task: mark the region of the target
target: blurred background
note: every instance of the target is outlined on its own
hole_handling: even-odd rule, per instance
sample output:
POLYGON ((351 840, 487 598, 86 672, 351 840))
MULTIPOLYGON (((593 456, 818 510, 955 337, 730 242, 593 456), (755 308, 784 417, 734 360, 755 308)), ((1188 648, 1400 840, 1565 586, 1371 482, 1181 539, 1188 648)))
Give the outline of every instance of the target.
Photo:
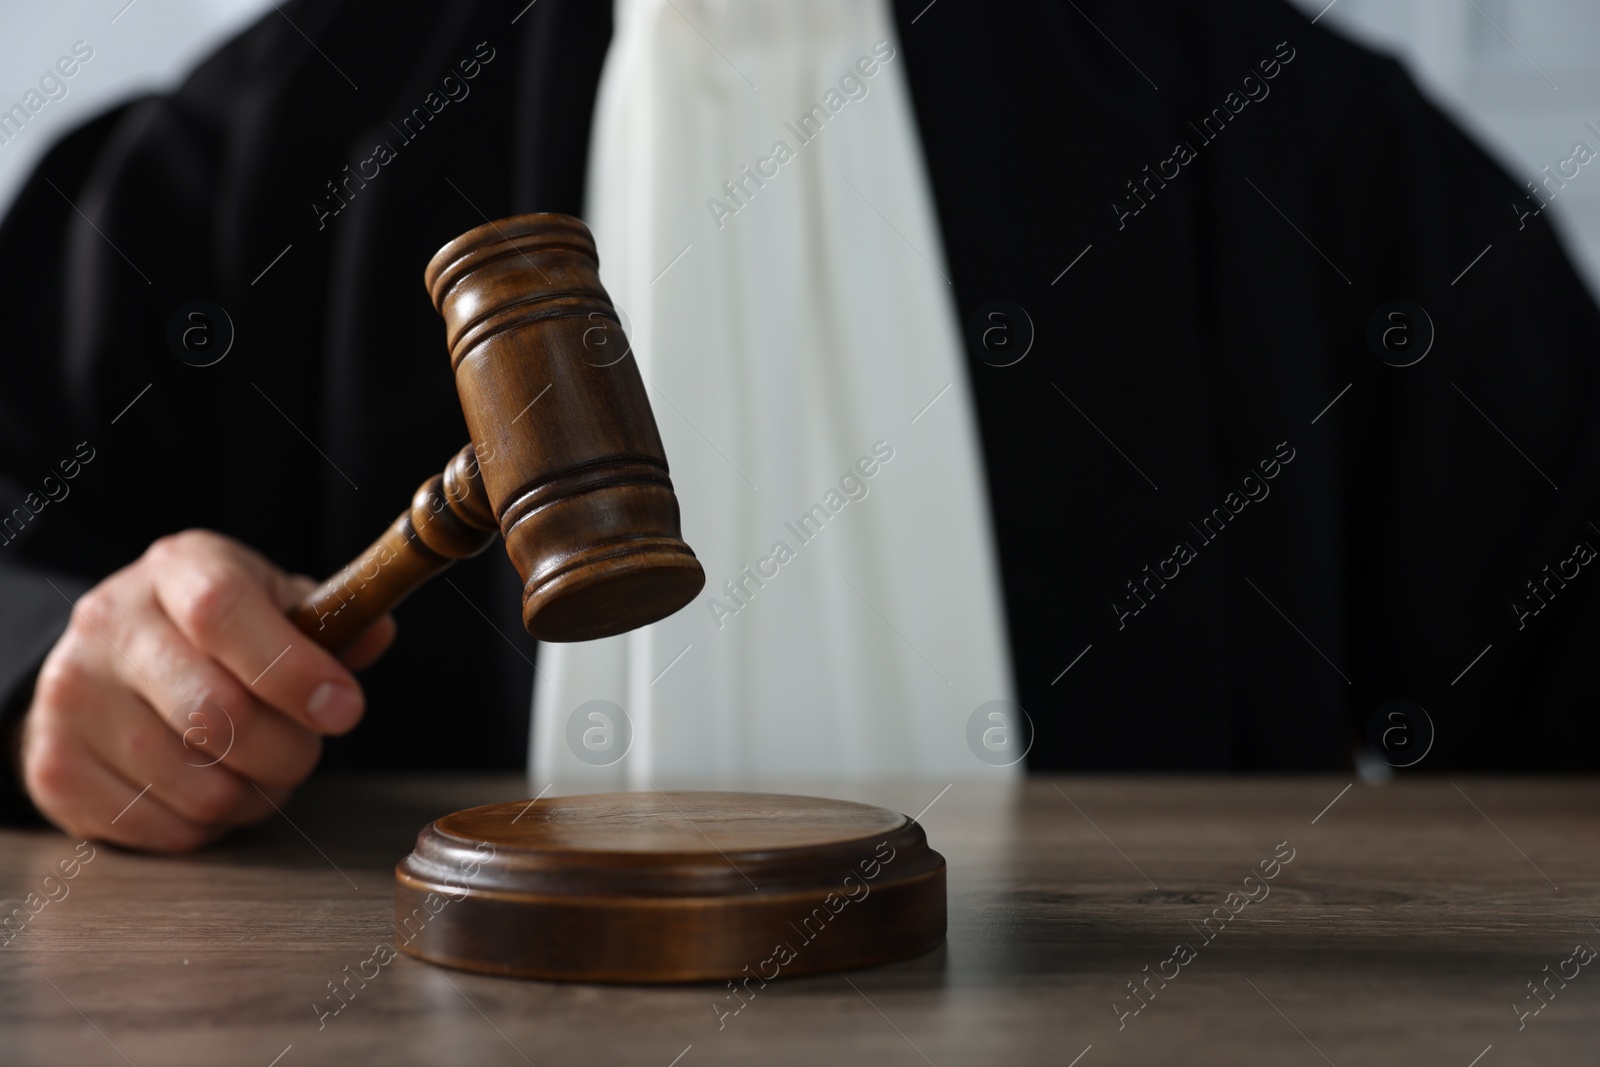
POLYGON ((69 0, 47 3, 4 0, 0 15, 0 111, 18 102, 59 57, 70 54, 73 43, 84 40, 93 50, 93 57, 67 82, 67 95, 48 102, 14 137, 0 145, 0 210, 7 209, 30 171, 55 139, 126 97, 177 85, 188 71, 225 40, 273 9, 269 0, 132 0, 69 0))
MULTIPOLYGON (((1293 6, 1355 41, 1400 60, 1434 102, 1447 112, 1521 184, 1541 176, 1541 169, 1569 156, 1574 143, 1581 140, 1600 152, 1600 136, 1584 127, 1591 120, 1600 128, 1600 5, 1590 0, 1334 0, 1292 0, 1293 6)), ((1579 178, 1568 183, 1551 207, 1556 225, 1592 294, 1600 294, 1600 179, 1586 184, 1581 170, 1579 178)))
MULTIPOLYGON (((1591 0, 1333 0, 1290 0, 1303 14, 1403 63, 1426 92, 1522 183, 1569 154, 1579 139, 1600 151, 1600 137, 1585 128, 1585 121, 1600 124, 1600 5, 1591 0)), ((0 208, 5 208, 42 151, 64 132, 120 98, 173 85, 217 44, 263 14, 274 15, 271 0, 106 0, 50 4, 11 3, 6 4, 0 48, 0 108, 19 100, 45 69, 81 39, 94 48, 94 57, 70 81, 67 96, 47 104, 14 139, 0 145, 0 208)), ((1600 295, 1600 179, 1581 174, 1562 191, 1550 210, 1592 292, 1600 295)))

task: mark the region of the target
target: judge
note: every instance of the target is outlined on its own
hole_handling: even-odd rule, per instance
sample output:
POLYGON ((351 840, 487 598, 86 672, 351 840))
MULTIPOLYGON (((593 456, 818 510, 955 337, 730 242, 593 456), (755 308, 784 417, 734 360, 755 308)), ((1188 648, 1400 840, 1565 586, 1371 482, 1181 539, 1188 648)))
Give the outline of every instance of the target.
POLYGON ((1326 770, 1348 765, 1377 709, 1396 699, 1427 709, 1438 732, 1422 768, 1592 766, 1596 750, 1585 655, 1595 595, 1581 578, 1540 571, 1594 542, 1596 313, 1527 189, 1505 176, 1420 97, 1396 66, 1337 39, 1278 2, 1159 4, 1141 19, 1114 5, 698 2, 384 4, 287 4, 220 51, 174 93, 129 102, 66 138, 44 161, 0 230, 0 270, 17 309, 0 389, 0 505, 14 503, 0 549, 0 676, 18 790, 59 826, 145 848, 188 848, 270 812, 314 766, 504 768, 610 786, 781 773, 958 775, 1040 769, 1326 770), (485 221, 532 210, 585 216, 634 350, 648 387, 707 591, 681 614, 640 632, 586 645, 533 647, 518 625, 516 581, 490 552, 421 591, 339 663, 300 638, 281 613, 318 576, 346 561, 466 436, 419 268, 442 242, 485 221), (200 702, 223 708, 231 747, 214 764, 195 756, 187 714, 200 702), (627 754, 599 768, 570 737, 600 705, 627 754), (214 360, 183 341, 197 300, 214 360), (993 722, 1017 759, 993 759, 993 722))

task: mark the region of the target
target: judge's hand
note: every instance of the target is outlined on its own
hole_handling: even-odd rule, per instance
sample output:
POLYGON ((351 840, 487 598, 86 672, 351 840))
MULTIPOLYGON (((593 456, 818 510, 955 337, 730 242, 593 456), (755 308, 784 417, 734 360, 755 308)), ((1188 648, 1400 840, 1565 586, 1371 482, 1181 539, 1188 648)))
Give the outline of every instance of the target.
POLYGON ((322 735, 341 735, 355 726, 365 707, 362 693, 352 673, 379 658, 394 638, 395 623, 386 615, 339 660, 296 628, 284 613, 315 586, 308 578, 287 575, 244 545, 214 533, 192 529, 157 541, 134 563, 112 575, 77 600, 69 625, 41 667, 21 736, 22 777, 34 803, 52 822, 71 834, 157 851, 188 851, 272 813, 319 761, 322 735))

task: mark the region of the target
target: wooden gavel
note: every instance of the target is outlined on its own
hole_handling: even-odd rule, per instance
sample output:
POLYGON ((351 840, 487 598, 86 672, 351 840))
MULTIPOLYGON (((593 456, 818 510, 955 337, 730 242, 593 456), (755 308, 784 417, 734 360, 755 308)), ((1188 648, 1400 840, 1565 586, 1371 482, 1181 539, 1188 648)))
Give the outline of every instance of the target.
POLYGON ((704 586, 704 570, 681 536, 678 504, 648 397, 611 300, 600 283, 594 239, 580 220, 560 214, 531 214, 479 226, 441 247, 426 268, 424 281, 446 325, 447 345, 471 440, 442 471, 419 487, 409 507, 374 543, 289 613, 296 625, 325 648, 341 650, 427 580, 457 560, 479 554, 499 533, 524 584, 521 609, 526 630, 540 641, 577 641, 616 635, 664 618, 690 602, 704 586))

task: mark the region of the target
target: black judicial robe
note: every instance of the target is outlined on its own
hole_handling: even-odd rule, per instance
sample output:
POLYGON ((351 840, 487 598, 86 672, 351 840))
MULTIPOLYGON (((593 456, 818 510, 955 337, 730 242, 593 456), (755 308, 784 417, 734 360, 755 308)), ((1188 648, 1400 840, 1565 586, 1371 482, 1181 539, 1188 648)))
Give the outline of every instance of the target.
MULTIPOLYGON (((1348 44, 1275 0, 913 2, 894 4, 923 147, 969 345, 1018 692, 1037 729, 1032 768, 1302 770, 1347 767, 1375 708, 1399 698, 1426 708, 1438 735, 1421 768, 1595 768, 1596 616, 1597 314, 1535 200, 1427 103, 1395 63, 1348 44), (999 322, 1035 335, 1026 358, 1003 368, 980 358, 992 300, 1026 310, 999 322), (1426 310, 1391 320, 1397 299, 1426 310)), ((291 0, 215 54, 173 93, 132 101, 71 134, 50 152, 0 228, 0 289, 9 312, 0 362, 0 511, 43 502, 42 479, 86 442, 94 457, 0 549, 0 686, 16 708, 75 595, 169 532, 202 525, 245 540, 287 568, 321 577, 364 546, 467 438, 421 269, 438 245, 487 219, 539 209, 580 214, 593 97, 611 31, 609 1, 291 0), (197 298, 225 307, 237 333, 226 359, 201 369, 176 359, 165 338, 175 308, 197 298)), ((516 575, 496 548, 419 592, 399 611, 399 643, 365 678, 371 711, 360 729, 326 748, 330 766, 521 767, 536 646, 519 628, 516 575)))

